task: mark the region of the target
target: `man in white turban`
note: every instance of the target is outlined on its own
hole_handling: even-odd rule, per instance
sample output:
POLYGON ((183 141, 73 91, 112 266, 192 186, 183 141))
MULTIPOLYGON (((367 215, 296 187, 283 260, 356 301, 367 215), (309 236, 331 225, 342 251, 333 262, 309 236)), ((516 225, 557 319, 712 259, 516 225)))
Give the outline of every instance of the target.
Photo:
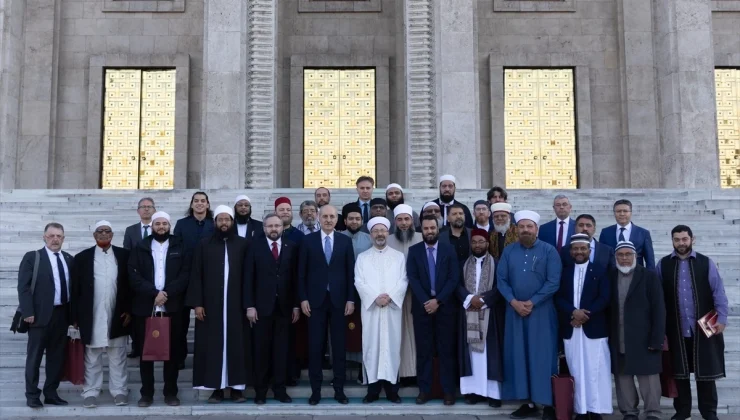
POLYGON ((262 222, 251 218, 252 212, 252 207, 250 198, 245 195, 240 195, 235 198, 234 205, 234 225, 237 232, 238 236, 249 239, 258 236, 264 235, 262 222))
POLYGON ((439 180, 439 198, 432 200, 440 206, 443 221, 440 225, 440 228, 449 224, 447 219, 449 207, 456 203, 460 204, 463 208, 465 219, 465 228, 472 228, 474 224, 474 220, 468 207, 460 202, 455 201, 456 183, 456 178, 452 175, 446 174, 448 175, 442 175, 439 180))
POLYGON ((376 217, 369 220, 368 225, 373 244, 372 248, 360 254, 355 265, 355 285, 361 301, 363 363, 365 369, 368 392, 362 403, 371 403, 377 400, 383 385, 388 400, 400 404, 398 376, 401 359, 400 355, 402 330, 402 308, 408 284, 405 266, 405 258, 402 253, 387 246, 390 226, 390 221, 383 217, 376 217))
MULTIPOLYGON (((386 188, 386 201, 388 209, 387 212, 386 217, 390 222, 391 226, 390 233, 392 234, 396 231, 394 210, 400 205, 405 205, 404 194, 402 186, 396 183, 391 183, 386 188)), ((411 215, 413 219, 414 230, 420 228, 419 214, 412 210, 411 215)))

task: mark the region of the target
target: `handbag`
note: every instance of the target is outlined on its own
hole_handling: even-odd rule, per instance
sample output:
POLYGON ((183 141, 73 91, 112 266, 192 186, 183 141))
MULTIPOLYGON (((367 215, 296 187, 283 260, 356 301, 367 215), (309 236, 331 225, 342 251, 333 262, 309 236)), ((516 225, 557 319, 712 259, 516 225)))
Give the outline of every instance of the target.
POLYGON ((668 344, 667 337, 664 337, 664 342, 662 348, 662 372, 660 373, 661 391, 661 396, 668 398, 678 398, 678 391, 676 382, 673 373, 672 362, 668 344))
POLYGON ((574 409, 574 404, 575 386, 574 379, 567 371, 567 363, 562 362, 566 359, 562 355, 558 363, 558 374, 551 376, 554 406, 557 420, 569 420, 573 417, 574 409))
POLYGON ((76 339, 70 338, 67 343, 66 354, 63 372, 63 376, 61 381, 68 381, 75 385, 80 385, 84 384, 84 355, 85 347, 80 339, 76 339))
MULTIPOLYGON (((14 315, 13 319, 11 323, 10 330, 15 333, 26 333, 31 325, 24 321, 21 310, 20 303, 14 315)), ((33 274, 32 275, 31 289, 30 287, 31 295, 33 296, 38 275, 39 261, 39 250, 35 251, 33 274)))
POLYGON ((160 316, 157 316, 154 307, 151 316, 145 320, 145 332, 144 343, 141 358, 142 361, 170 361, 170 318, 166 317, 159 311, 160 316))

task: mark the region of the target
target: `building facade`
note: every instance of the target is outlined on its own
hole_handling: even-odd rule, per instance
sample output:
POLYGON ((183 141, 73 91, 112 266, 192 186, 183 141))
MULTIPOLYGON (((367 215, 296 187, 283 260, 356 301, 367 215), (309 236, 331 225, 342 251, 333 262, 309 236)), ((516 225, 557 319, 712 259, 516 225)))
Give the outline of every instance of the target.
POLYGON ((412 188, 432 188, 441 173, 455 174, 462 189, 502 185, 512 188, 685 188, 740 187, 740 0, 0 0, 0 188, 251 188, 353 186, 358 174, 372 174, 381 186, 393 181, 412 188))

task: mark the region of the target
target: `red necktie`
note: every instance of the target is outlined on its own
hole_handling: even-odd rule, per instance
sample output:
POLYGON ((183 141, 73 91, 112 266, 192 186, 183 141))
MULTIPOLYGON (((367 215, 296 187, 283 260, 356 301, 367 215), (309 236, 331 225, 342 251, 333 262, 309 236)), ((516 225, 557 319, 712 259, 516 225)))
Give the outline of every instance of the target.
POLYGON ((559 231, 557 239, 557 248, 558 252, 560 252, 562 247, 562 241, 564 230, 564 221, 560 221, 559 224, 559 231))
POLYGON ((278 260, 279 256, 277 245, 277 243, 276 242, 272 242, 272 254, 276 262, 278 260))

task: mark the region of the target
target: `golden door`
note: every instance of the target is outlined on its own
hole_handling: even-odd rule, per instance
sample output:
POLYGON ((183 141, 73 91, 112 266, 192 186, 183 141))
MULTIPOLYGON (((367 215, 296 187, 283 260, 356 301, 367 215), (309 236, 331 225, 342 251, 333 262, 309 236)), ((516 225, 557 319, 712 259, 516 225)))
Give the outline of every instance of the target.
POLYGON ((150 70, 129 69, 125 70, 105 69, 105 95, 102 182, 102 189, 172 189, 174 185, 175 104, 175 70, 150 70))
POLYGON ((351 70, 323 69, 304 69, 304 188, 326 187, 331 188, 353 188, 358 177, 365 175, 375 177, 375 69, 351 70))
POLYGON ((575 137, 574 86, 572 69, 505 69, 505 156, 507 188, 524 189, 554 189, 577 188, 577 175, 575 137))
POLYGON ((725 188, 740 188, 740 100, 740 69, 715 69, 718 136, 719 162, 720 174, 720 187, 725 188))

